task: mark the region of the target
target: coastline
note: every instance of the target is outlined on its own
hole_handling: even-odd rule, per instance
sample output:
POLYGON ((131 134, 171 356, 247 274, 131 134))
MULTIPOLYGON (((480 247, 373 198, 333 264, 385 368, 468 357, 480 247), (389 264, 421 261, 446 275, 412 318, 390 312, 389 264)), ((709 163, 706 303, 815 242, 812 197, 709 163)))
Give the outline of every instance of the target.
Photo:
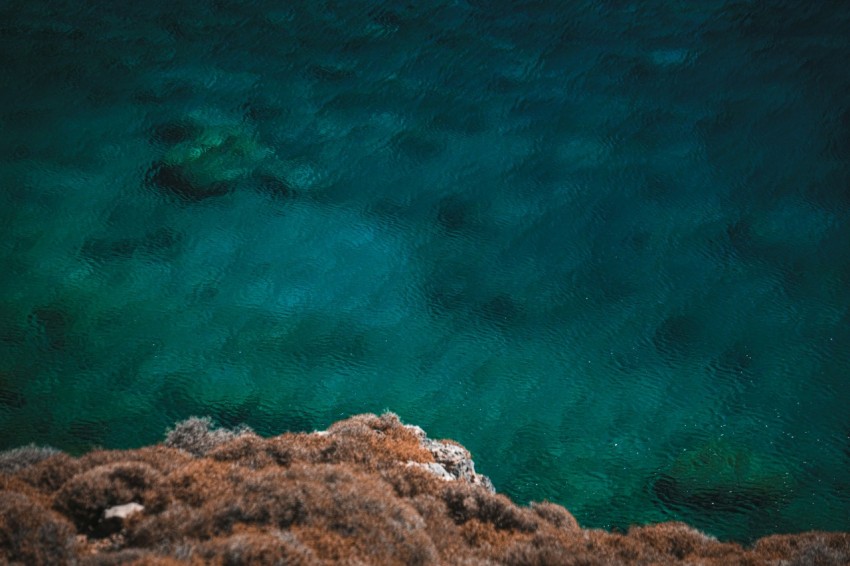
POLYGON ((582 528, 566 508, 546 501, 520 507, 496 492, 490 479, 477 471, 469 451, 453 441, 430 439, 422 428, 403 424, 392 412, 379 416, 366 414, 339 421, 326 430, 262 438, 247 428, 215 429, 209 419, 192 418, 177 424, 160 444, 133 450, 100 450, 75 458, 54 450, 31 446, 0 452, 0 561, 33 564, 248 564, 651 564, 844 564, 850 562, 850 533, 812 532, 766 536, 749 546, 719 541, 678 521, 630 528, 626 534, 582 528))

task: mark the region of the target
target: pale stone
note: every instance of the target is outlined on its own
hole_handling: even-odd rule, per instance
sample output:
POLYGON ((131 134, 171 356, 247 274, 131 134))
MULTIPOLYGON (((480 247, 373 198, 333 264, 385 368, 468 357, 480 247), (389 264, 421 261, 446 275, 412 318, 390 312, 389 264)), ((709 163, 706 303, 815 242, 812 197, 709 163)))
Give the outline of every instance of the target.
POLYGON ((140 504, 135 502, 131 502, 126 504, 114 506, 104 511, 104 519, 112 519, 110 518, 124 519, 132 514, 143 511, 145 507, 140 504))
POLYGON ((433 474, 444 481, 456 481, 457 478, 450 473, 439 463, 423 463, 410 461, 405 464, 409 467, 418 467, 427 471, 433 474))

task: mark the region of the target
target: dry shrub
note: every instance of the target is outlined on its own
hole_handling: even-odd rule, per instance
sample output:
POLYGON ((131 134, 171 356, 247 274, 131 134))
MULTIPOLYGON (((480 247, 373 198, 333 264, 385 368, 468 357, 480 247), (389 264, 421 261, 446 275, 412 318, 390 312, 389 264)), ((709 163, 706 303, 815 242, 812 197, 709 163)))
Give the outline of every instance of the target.
POLYGON ((130 516, 124 523, 124 532, 128 546, 143 548, 153 548, 166 549, 170 548, 187 537, 194 538, 209 538, 212 529, 208 525, 208 519, 196 509, 177 503, 171 505, 161 513, 155 515, 135 514, 130 516))
POLYGON ((421 494, 411 498, 408 502, 425 521, 426 529, 440 556, 446 561, 453 562, 459 557, 472 554, 457 525, 448 514, 446 506, 442 499, 439 495, 427 494, 421 494))
MULTIPOLYGON (((322 544, 333 543, 327 548, 315 549, 320 555, 343 542, 352 554, 370 557, 368 562, 426 563, 437 554, 424 529, 426 525, 415 509, 396 498, 391 487, 376 476, 364 474, 340 465, 295 465, 288 469, 273 467, 252 471, 205 459, 195 462, 168 478, 176 500, 185 502, 193 506, 174 506, 162 513, 129 522, 127 529, 128 542, 135 545, 161 544, 186 538, 200 540, 228 537, 248 526, 278 530, 301 525, 320 528, 326 535, 322 544), (235 476, 239 481, 234 481, 233 470, 242 470, 235 476)), ((239 539, 242 546, 252 539, 239 539)))
POLYGON ((488 522, 483 522, 477 519, 472 519, 458 526, 464 546, 472 550, 475 554, 498 560, 502 559, 508 549, 513 542, 525 541, 529 539, 530 535, 526 533, 501 529, 488 522))
POLYGON ((136 461, 146 463, 164 475, 169 474, 182 468, 192 462, 196 460, 194 457, 178 449, 167 447, 163 445, 155 445, 125 452, 126 456, 122 461, 136 461))
POLYGON ((398 564, 425 564, 436 557, 436 549, 425 531, 426 524, 413 507, 395 496, 391 487, 375 475, 363 473, 342 465, 319 465, 309 466, 297 465, 282 473, 291 489, 298 489, 305 514, 304 519, 296 522, 321 528, 350 542, 354 554, 365 558, 367 563, 398 564))
POLYGON ((181 450, 160 445, 156 445, 133 450, 96 450, 88 453, 77 459, 77 463, 80 468, 80 472, 110 464, 136 462, 145 464, 165 475, 175 470, 194 460, 194 457, 181 450))
POLYGON ((163 509, 168 503, 162 475, 149 465, 137 462, 120 462, 99 466, 73 477, 64 484, 55 497, 54 508, 73 520, 78 529, 84 533, 102 536, 113 530, 112 523, 105 523, 101 520, 106 509, 113 506, 133 502, 143 504, 146 513, 157 512, 163 509))
POLYGON ((45 508, 23 494, 4 491, 0 493, 0 563, 43 564, 64 564, 72 562, 76 552, 74 530, 70 523, 56 513, 45 508))
POLYGON ((358 415, 332 425, 327 432, 333 443, 329 461, 358 463, 373 467, 379 467, 406 461, 434 462, 432 454, 421 445, 419 437, 410 429, 402 424, 394 413, 385 413, 379 417, 374 415, 358 415))
MULTIPOLYGON (((421 446, 417 435, 402 424, 394 414, 386 414, 379 417, 372 415, 361 415, 336 423, 323 434, 287 433, 271 439, 261 439, 255 436, 245 435, 221 441, 214 447, 203 452, 207 455, 218 460, 235 462, 253 468, 260 468, 272 465, 285 466, 297 463, 352 463, 371 469, 383 468, 407 461, 432 462, 433 458, 430 452, 421 446)), ((191 428, 193 438, 201 434, 194 430, 200 427, 194 423, 191 428)))
POLYGON ((218 461, 229 462, 253 469, 258 469, 271 466, 288 466, 292 461, 292 451, 285 445, 253 435, 244 434, 218 446, 207 453, 208 457, 218 461))
POLYGON ((143 549, 127 549, 116 552, 96 554, 84 557, 81 561, 81 566, 126 566, 134 564, 141 565, 149 565, 170 566, 176 564, 186 564, 175 560, 161 557, 149 550, 143 549))
POLYGON ((528 509, 520 508, 514 504, 505 496, 491 493, 484 488, 460 482, 451 482, 446 485, 443 492, 443 498, 453 519, 459 524, 475 519, 492 524, 498 529, 525 532, 533 532, 538 528, 539 520, 534 513, 528 509))
POLYGON ((165 442, 165 446, 182 450, 196 456, 203 456, 213 449, 242 435, 254 435, 249 427, 241 427, 234 430, 213 427, 212 420, 208 417, 191 417, 176 424, 174 428, 168 431, 165 442))
POLYGON ((570 531, 574 531, 580 528, 577 521, 572 514, 567 511, 564 507, 547 501, 542 502, 535 502, 531 503, 531 509, 540 517, 555 527, 561 529, 565 529, 570 531))
POLYGON ((38 489, 48 494, 57 490, 72 477, 80 472, 82 467, 77 460, 65 454, 61 453, 41 461, 19 471, 16 476, 38 489))
POLYGON ((503 558, 504 563, 514 566, 561 566, 567 564, 582 564, 588 558, 576 554, 564 545, 560 539, 550 536, 536 535, 529 539, 515 541, 505 552, 503 558))
POLYGON ((200 507, 208 500, 230 497, 240 490, 239 486, 247 476, 248 472, 242 468, 226 462, 219 462, 208 459, 199 459, 190 462, 185 466, 169 475, 166 479, 173 497, 194 507, 200 507))
POLYGON ((692 555, 701 556, 705 554, 708 547, 716 547, 722 545, 714 539, 683 523, 675 522, 669 522, 648 526, 634 527, 629 530, 628 537, 645 545, 650 549, 660 555, 671 556, 681 560, 692 555))
POLYGON ((436 477, 433 473, 416 466, 398 465, 381 471, 381 476, 388 484, 392 486, 397 496, 404 498, 412 498, 422 494, 430 494, 439 493, 445 482, 446 481, 436 477))
POLYGON ((364 563, 359 557, 355 556, 352 540, 337 533, 321 527, 306 525, 302 526, 294 526, 290 530, 297 538, 314 551, 317 558, 317 563, 359 565, 364 563))
POLYGON ((307 519, 306 502, 310 495, 304 487, 288 480, 283 471, 273 470, 269 473, 258 473, 247 476, 237 491, 222 499, 212 500, 206 504, 203 510, 210 519, 215 533, 230 533, 236 524, 271 526, 285 528, 295 523, 302 523, 307 519))
POLYGON ((35 503, 49 509, 52 503, 52 497, 48 494, 40 490, 16 476, 12 476, 0 475, 0 491, 18 493, 24 495, 35 503))
POLYGON ((225 566, 231 566, 247 564, 301 566, 311 566, 317 564, 319 560, 310 548, 304 544, 291 532, 278 530, 266 531, 252 529, 224 538, 220 538, 202 543, 197 550, 197 554, 206 564, 225 566))
POLYGON ((806 565, 810 564, 825 565, 841 565, 850 564, 850 533, 839 533, 811 532, 792 535, 775 535, 762 538, 754 545, 753 550, 760 560, 767 562, 772 561, 787 560, 789 565, 806 565))
POLYGON ((295 463, 327 463, 332 459, 328 456, 333 451, 331 439, 327 435, 298 433, 286 433, 269 440, 269 444, 266 449, 272 453, 276 459, 287 462, 286 466, 295 463))
POLYGON ((0 452, 0 474, 13 474, 23 469, 31 466, 60 453, 59 450, 49 447, 40 447, 33 444, 0 452))

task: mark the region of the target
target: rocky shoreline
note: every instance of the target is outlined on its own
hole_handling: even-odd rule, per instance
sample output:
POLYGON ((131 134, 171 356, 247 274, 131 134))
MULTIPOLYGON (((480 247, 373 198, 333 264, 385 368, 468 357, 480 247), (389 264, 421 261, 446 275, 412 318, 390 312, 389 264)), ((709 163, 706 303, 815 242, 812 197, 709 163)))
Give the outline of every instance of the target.
POLYGON ((465 565, 514 564, 850 564, 850 533, 814 532, 763 537, 749 547, 721 542, 679 522, 631 528, 624 534, 582 528, 565 508, 548 502, 519 506, 495 491, 489 479, 476 471, 469 451, 453 441, 430 439, 421 428, 402 424, 394 414, 356 416, 336 423, 325 431, 261 438, 248 429, 214 429, 208 419, 193 418, 178 424, 161 444, 135 450, 95 451, 78 458, 50 449, 29 446, 0 453, 0 563, 33 564, 458 564, 465 565))

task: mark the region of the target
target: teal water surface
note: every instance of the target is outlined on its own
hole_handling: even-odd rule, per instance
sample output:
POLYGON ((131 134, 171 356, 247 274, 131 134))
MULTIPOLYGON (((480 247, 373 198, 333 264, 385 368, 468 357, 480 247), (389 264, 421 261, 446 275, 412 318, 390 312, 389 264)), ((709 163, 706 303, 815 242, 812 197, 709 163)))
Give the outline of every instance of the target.
POLYGON ((472 450, 478 468, 517 502, 548 499, 567 506, 584 526, 622 529, 641 523, 680 519, 721 538, 747 541, 767 533, 850 529, 850 75, 850 5, 844 2, 674 1, 481 2, 187 2, 110 3, 8 0, 0 6, 0 386, 0 449, 36 441, 76 453, 96 447, 133 447, 159 441, 168 425, 191 415, 209 415, 225 426, 247 423, 263 434, 319 429, 351 414, 391 410, 437 437, 452 437, 472 450))

